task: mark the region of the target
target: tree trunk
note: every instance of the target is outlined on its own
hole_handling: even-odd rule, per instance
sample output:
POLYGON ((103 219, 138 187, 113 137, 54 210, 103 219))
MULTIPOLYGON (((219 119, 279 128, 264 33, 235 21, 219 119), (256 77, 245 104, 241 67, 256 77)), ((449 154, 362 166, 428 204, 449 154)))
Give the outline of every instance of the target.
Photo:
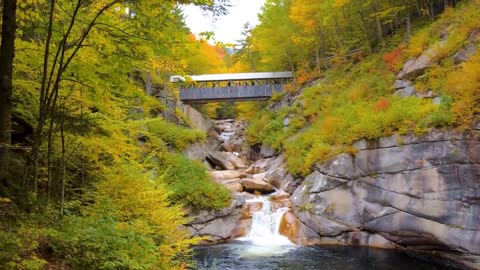
POLYGON ((61 188, 61 201, 60 216, 63 217, 64 213, 65 196, 66 174, 66 163, 65 165, 66 159, 65 138, 64 134, 65 110, 63 110, 63 113, 62 118, 60 124, 61 146, 61 164, 60 168, 61 188))
POLYGON ((13 62, 14 58, 16 23, 16 0, 4 0, 3 5, 2 26, 0 52, 0 133, 0 180, 5 180, 8 174, 9 156, 9 147, 11 144, 11 99, 13 84, 13 62))
MULTIPOLYGON (((377 32, 379 42, 383 48, 384 46, 385 48, 385 44, 383 36, 382 23, 377 14, 375 17, 377 32)), ((373 1, 374 8, 374 12, 377 13, 379 12, 379 8, 378 4, 376 0, 373 1)))
POLYGON ((410 4, 408 0, 404 0, 404 4, 406 5, 406 34, 405 39, 406 43, 408 43, 410 42, 411 32, 411 17, 410 8, 410 4))

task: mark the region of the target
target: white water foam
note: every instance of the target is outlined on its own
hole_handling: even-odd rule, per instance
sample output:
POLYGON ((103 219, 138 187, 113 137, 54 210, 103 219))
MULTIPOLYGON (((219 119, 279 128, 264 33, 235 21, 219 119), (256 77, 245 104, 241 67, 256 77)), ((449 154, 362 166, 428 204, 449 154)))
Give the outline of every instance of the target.
POLYGON ((252 226, 250 232, 244 237, 237 240, 246 241, 252 243, 241 254, 246 257, 261 256, 272 256, 282 254, 288 251, 296 246, 286 237, 279 233, 280 226, 283 215, 288 211, 288 208, 281 208, 273 212, 271 202, 268 196, 263 196, 251 200, 247 200, 247 202, 262 202, 262 211, 254 212, 252 218, 252 226))

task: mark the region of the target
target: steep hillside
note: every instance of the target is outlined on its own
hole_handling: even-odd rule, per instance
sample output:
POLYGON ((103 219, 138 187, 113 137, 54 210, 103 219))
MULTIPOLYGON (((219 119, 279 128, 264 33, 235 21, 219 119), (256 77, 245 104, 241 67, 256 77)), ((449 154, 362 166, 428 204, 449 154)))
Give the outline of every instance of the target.
POLYGON ((401 42, 398 36, 389 40, 391 46, 376 53, 344 61, 325 71, 317 81, 307 87, 293 85, 283 97, 276 97, 281 103, 274 103, 254 118, 249 128, 249 138, 252 144, 267 144, 278 150, 283 149, 288 157, 288 166, 293 174, 307 175, 315 162, 325 161, 339 153, 356 153, 351 145, 359 139, 374 139, 395 134, 424 134, 431 128, 454 128, 460 130, 470 129, 478 118, 479 110, 479 79, 480 57, 478 48, 480 40, 480 23, 479 2, 470 2, 448 10, 439 19, 416 32, 408 45, 401 42))

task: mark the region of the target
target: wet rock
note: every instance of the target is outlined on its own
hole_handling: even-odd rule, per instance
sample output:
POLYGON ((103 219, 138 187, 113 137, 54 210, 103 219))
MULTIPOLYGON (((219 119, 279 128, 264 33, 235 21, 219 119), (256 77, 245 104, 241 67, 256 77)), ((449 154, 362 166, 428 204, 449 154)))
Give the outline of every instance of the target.
POLYGON ((278 209, 285 208, 290 208, 290 210, 293 206, 293 204, 290 200, 290 194, 287 193, 283 191, 278 191, 270 197, 272 208, 273 211, 277 211, 278 209))
POLYGON ((241 216, 239 221, 238 221, 237 225, 232 233, 232 237, 234 238, 243 237, 247 235, 251 228, 252 223, 252 219, 253 213, 260 211, 262 208, 262 203, 260 202, 249 202, 244 205, 244 206, 241 212, 241 216))
POLYGON ((297 242, 297 238, 299 234, 300 228, 300 224, 298 220, 294 214, 290 211, 289 211, 284 214, 284 215, 281 220, 279 231, 280 234, 286 237, 292 242, 296 243, 297 242))
POLYGON ((270 193, 276 190, 275 189, 271 184, 270 184, 260 179, 250 178, 246 178, 242 179, 242 184, 245 190, 246 190, 250 192, 254 192, 256 191, 262 193, 270 193))
POLYGON ((368 232, 362 231, 356 231, 352 232, 347 232, 335 237, 335 239, 347 245, 358 246, 367 246, 376 248, 391 249, 399 248, 399 246, 393 242, 378 234, 373 234, 368 232))
POLYGON ((214 242, 227 240, 233 238, 233 233, 241 216, 242 209, 245 203, 245 199, 243 195, 239 193, 235 193, 229 207, 219 210, 206 211, 204 210, 198 211, 190 214, 192 221, 188 224, 186 226, 193 236, 209 236, 208 242, 214 242))

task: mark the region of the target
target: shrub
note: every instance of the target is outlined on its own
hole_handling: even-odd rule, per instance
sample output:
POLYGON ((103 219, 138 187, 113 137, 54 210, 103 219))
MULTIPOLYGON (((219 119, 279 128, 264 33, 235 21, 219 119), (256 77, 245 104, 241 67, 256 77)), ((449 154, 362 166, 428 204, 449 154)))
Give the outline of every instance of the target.
POLYGON ((385 111, 391 106, 391 102, 386 98, 382 98, 375 104, 374 108, 374 112, 379 113, 377 112, 385 111))
POLYGON ((392 51, 392 52, 384 54, 383 57, 383 59, 388 66, 390 70, 395 71, 396 71, 400 68, 398 68, 401 63, 403 55, 403 51, 402 48, 397 48, 392 51))
POLYGON ((204 132, 197 130, 188 129, 183 127, 178 126, 172 123, 169 123, 162 119, 158 118, 158 119, 149 120, 147 123, 148 130, 152 135, 161 139, 169 145, 179 150, 182 150, 194 143, 205 140, 206 136, 204 132))
POLYGON ((97 191, 93 194, 94 202, 84 208, 83 215, 77 216, 66 216, 55 232, 49 232, 49 244, 54 253, 74 269, 171 269, 178 266, 181 261, 177 260, 190 252, 190 245, 198 243, 199 238, 190 239, 187 231, 180 227, 187 222, 182 209, 182 205, 169 199, 171 194, 161 181, 152 180, 150 176, 134 165, 126 163, 110 169, 104 169, 104 175, 106 179, 97 185, 97 191))
POLYGON ((177 154, 168 154, 168 156, 164 156, 160 162, 160 168, 166 169, 162 172, 161 180, 166 183, 172 192, 170 195, 171 201, 181 202, 199 209, 220 209, 228 206, 230 198, 229 192, 220 184, 210 180, 203 165, 189 160, 184 156, 177 154))
POLYGON ((46 261, 38 257, 37 250, 39 246, 39 242, 40 232, 35 229, 24 227, 18 230, 18 231, 0 230, 0 269, 24 269, 31 270, 42 269, 46 263, 46 261))

